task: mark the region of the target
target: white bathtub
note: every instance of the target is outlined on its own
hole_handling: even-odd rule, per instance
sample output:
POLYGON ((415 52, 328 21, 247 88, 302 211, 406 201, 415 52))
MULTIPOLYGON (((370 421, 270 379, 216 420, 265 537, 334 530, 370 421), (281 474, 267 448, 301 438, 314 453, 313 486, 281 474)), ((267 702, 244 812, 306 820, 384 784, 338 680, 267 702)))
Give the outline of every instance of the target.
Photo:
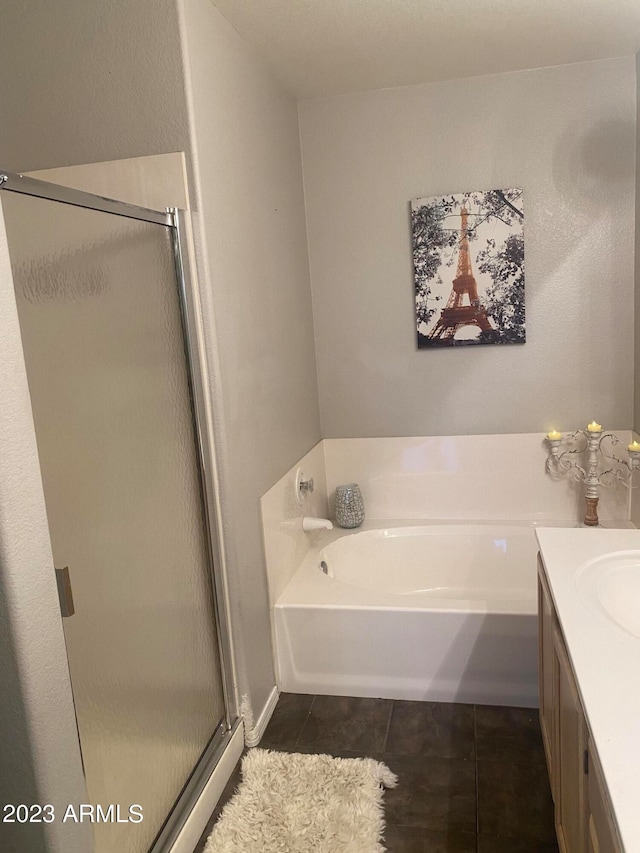
POLYGON ((524 706, 538 706, 537 655, 536 544, 533 525, 510 522, 419 523, 393 522, 368 523, 358 531, 329 531, 318 534, 313 547, 275 605, 274 620, 277 665, 280 690, 294 692, 524 706))

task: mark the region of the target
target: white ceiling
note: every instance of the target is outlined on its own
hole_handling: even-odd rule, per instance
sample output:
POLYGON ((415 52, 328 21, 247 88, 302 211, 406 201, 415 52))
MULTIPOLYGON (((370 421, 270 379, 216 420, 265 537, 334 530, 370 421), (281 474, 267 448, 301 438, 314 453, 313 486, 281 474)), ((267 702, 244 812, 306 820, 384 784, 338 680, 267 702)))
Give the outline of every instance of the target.
POLYGON ((300 99, 578 62, 632 54, 640 49, 640 0, 213 0, 214 4, 246 41, 253 44, 288 90, 300 99))

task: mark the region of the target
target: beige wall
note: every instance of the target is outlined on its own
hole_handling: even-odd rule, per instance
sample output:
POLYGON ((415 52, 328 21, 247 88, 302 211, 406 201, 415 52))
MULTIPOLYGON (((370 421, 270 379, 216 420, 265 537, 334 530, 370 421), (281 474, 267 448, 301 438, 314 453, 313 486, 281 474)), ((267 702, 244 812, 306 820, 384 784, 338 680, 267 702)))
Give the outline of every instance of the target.
POLYGON ((78 0, 55 2, 48 0, 3 0, 0 10, 0 30, 3 34, 3 47, 0 53, 0 117, 0 167, 15 172, 182 150, 187 147, 188 131, 175 0, 102 0, 98 3, 78 0))
POLYGON ((634 57, 612 60, 306 101, 299 104, 323 437, 435 435, 529 432, 576 428, 594 417, 610 428, 628 428, 632 417, 634 158, 636 110, 634 57), (527 341, 526 345, 420 351, 416 349, 409 214, 410 198, 510 186, 524 187, 526 264, 527 341))
POLYGON ((232 615, 241 694, 247 694, 256 715, 262 710, 275 683, 271 649, 267 588, 261 537, 259 498, 320 439, 317 387, 297 111, 295 101, 286 95, 209 0, 181 0, 182 20, 192 138, 195 193, 192 197, 201 284, 207 276, 209 304, 203 304, 210 340, 217 341, 218 358, 212 353, 209 366, 218 391, 218 460, 221 478, 232 615))

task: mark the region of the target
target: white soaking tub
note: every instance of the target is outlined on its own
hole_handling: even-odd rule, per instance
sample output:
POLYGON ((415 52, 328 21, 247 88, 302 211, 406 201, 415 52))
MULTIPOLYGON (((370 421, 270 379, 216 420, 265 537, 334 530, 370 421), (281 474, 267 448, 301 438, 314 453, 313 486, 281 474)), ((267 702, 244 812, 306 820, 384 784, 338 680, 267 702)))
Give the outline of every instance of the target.
POLYGON ((368 523, 357 531, 332 530, 316 534, 313 547, 273 608, 279 686, 282 691, 295 692, 537 707, 537 641, 536 544, 533 524, 508 522, 409 523, 396 521, 368 523))

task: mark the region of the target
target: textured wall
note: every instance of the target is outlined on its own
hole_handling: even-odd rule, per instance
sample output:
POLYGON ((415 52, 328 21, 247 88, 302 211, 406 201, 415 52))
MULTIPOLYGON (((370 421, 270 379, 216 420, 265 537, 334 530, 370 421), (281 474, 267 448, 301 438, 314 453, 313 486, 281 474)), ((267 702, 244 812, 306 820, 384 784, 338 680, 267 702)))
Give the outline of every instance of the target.
POLYGON ((46 0, 3 0, 0 10, 0 30, 3 34, 3 48, 0 52, 0 78, 4 82, 0 94, 0 166, 13 172, 182 150, 187 146, 187 123, 175 0, 103 0, 99 3, 74 0, 53 3, 46 0))
POLYGON ((185 0, 181 3, 195 175, 194 216, 196 246, 200 254, 199 276, 208 276, 209 288, 203 304, 210 340, 217 340, 218 362, 212 357, 210 366, 221 408, 217 411, 218 447, 232 612, 241 694, 248 693, 257 718, 275 683, 271 651, 267 588, 262 545, 259 498, 320 439, 318 402, 297 111, 295 103, 272 78, 209 0, 185 0))
POLYGON ((635 99, 635 60, 627 58, 306 101, 299 104, 323 437, 338 437, 529 432, 575 428, 596 416, 605 426, 626 427, 631 425, 633 369, 633 263, 635 99), (410 198, 509 186, 524 186, 526 263, 527 342, 524 346, 485 347, 420 351, 416 350, 409 214, 410 198))

